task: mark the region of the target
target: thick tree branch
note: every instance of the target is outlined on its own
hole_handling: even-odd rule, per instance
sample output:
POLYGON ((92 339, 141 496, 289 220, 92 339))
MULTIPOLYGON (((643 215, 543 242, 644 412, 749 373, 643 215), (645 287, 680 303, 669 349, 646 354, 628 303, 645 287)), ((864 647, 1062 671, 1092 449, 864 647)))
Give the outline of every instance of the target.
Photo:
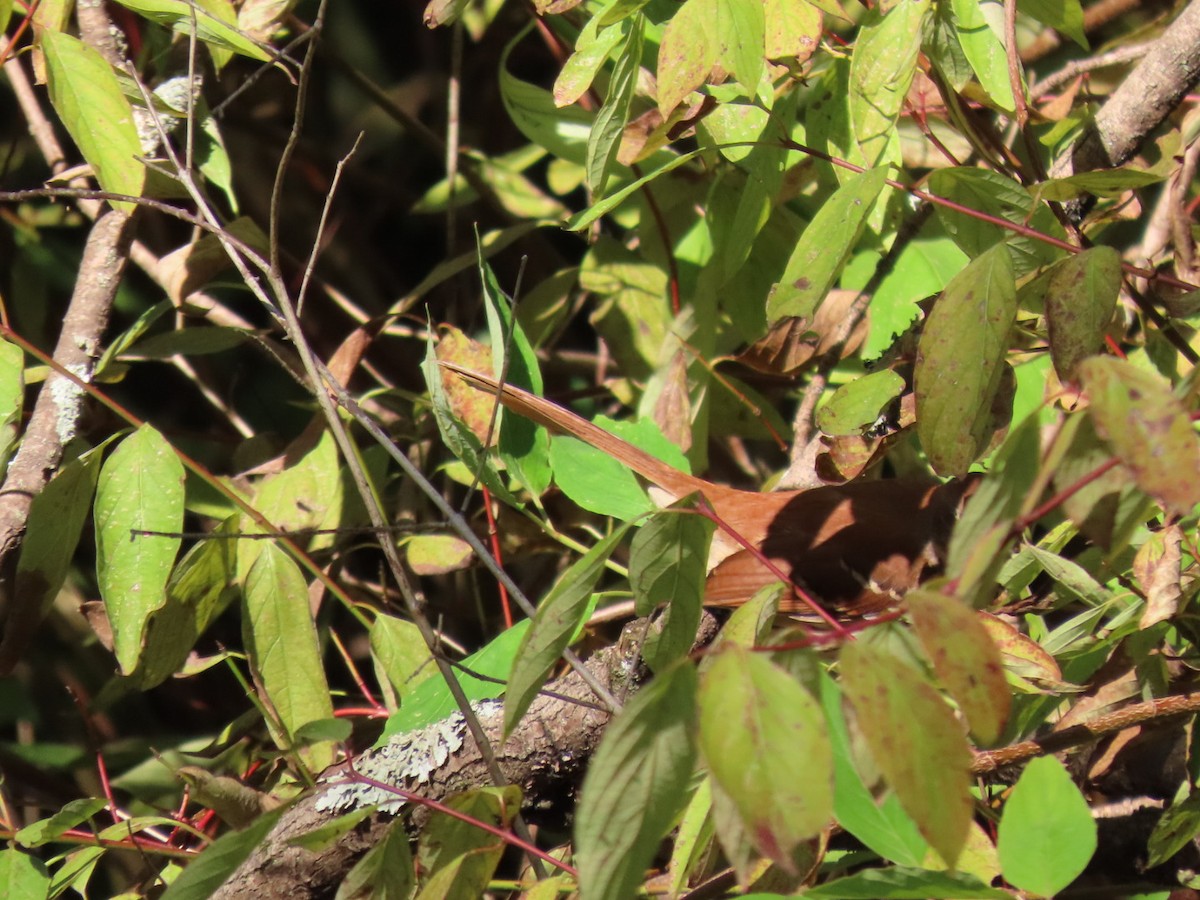
POLYGON ((1139 64, 1110 96, 1097 116, 1094 124, 1071 150, 1057 161, 1051 173, 1055 177, 1120 165, 1130 158, 1145 139, 1175 108, 1186 92, 1200 76, 1200 2, 1193 0, 1167 28, 1159 39, 1147 51, 1139 64))
MULTIPOLYGON (((487 764, 468 731, 461 731, 462 747, 430 773, 425 783, 379 771, 402 753, 403 742, 363 754, 355 761, 353 772, 347 765, 323 776, 323 787, 288 809, 268 837, 215 895, 219 900, 283 898, 305 900, 331 896, 351 866, 382 837, 395 818, 382 812, 374 814, 332 846, 316 854, 288 843, 346 811, 354 772, 370 772, 373 780, 385 781, 434 801, 491 782, 487 764)), ((479 718, 506 780, 522 788, 526 811, 570 799, 611 715, 596 703, 593 691, 578 672, 573 669, 547 685, 508 741, 503 740, 502 716, 482 714, 479 718)), ((618 643, 595 653, 585 664, 590 674, 622 699, 638 688, 646 673, 638 655, 647 620, 627 624, 618 643)), ((415 827, 428 818, 427 810, 412 804, 403 813, 415 827)), ((715 620, 705 616, 701 640, 710 640, 716 628, 715 620)), ((394 799, 385 795, 367 799, 367 803, 394 799)), ((364 786, 365 796, 376 793, 364 786)))

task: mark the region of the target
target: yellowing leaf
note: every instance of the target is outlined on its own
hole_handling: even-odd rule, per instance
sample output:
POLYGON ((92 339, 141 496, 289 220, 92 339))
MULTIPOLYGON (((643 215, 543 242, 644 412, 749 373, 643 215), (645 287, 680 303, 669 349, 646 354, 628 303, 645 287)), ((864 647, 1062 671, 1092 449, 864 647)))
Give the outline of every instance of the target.
MULTIPOLYGON (((44 31, 41 38, 48 71, 48 84, 51 102, 83 156, 91 166, 101 187, 106 191, 136 197, 142 194, 146 171, 138 157, 143 154, 130 106, 111 67, 98 52, 71 36, 55 31, 44 31)), ((132 212, 133 203, 115 202, 113 207, 132 212)))
POLYGON ((785 868, 792 867, 792 854, 801 842, 818 834, 828 823, 833 809, 833 771, 832 752, 823 714, 817 702, 795 679, 764 656, 728 642, 704 674, 698 699, 700 728, 699 739, 707 766, 737 809, 751 839, 762 853, 785 868), (804 778, 794 777, 795 760, 804 760, 804 778))
POLYGON ((1132 473, 1138 486, 1161 503, 1170 513, 1186 515, 1200 499, 1200 442, 1193 430, 1186 409, 1159 375, 1111 357, 1093 357, 1082 362, 1077 371, 1090 402, 1089 411, 1097 430, 1132 473))
POLYGON ((946 702, 914 668, 891 655, 873 650, 860 640, 845 645, 840 658, 843 692, 853 707, 872 758, 923 835, 950 867, 954 865, 965 843, 972 816, 969 770, 971 756, 963 729, 946 702))
POLYGON ((869 166, 891 160, 890 148, 899 149, 894 127, 915 73, 920 44, 922 24, 930 6, 928 0, 905 0, 894 6, 883 18, 864 26, 855 45, 850 70, 850 110, 855 138, 869 166))
POLYGON ((957 599, 926 590, 910 591, 905 598, 914 627, 941 683, 958 704, 974 733, 983 744, 992 744, 998 739, 1008 716, 1011 698, 999 651, 975 611, 957 599))
POLYGON ((764 14, 761 0, 687 0, 668 23, 660 43, 658 61, 658 107, 665 119, 690 93, 703 85, 716 66, 736 79, 747 97, 755 97, 764 72, 764 14))

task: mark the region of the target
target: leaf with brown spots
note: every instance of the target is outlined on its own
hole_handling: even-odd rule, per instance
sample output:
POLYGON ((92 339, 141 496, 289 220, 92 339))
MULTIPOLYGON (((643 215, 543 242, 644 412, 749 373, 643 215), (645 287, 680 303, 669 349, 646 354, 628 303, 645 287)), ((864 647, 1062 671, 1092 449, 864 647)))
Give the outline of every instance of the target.
POLYGON ((929 315, 919 347, 915 370, 918 435, 933 467, 940 473, 962 477, 991 441, 997 426, 993 405, 1003 386, 1008 339, 1016 314, 1016 294, 1013 267, 1005 244, 997 244, 963 269, 942 292, 929 315))
POLYGON ((1132 473, 1139 487, 1157 500, 1172 514, 1185 515, 1200 501, 1200 441, 1192 428, 1187 411, 1162 377, 1125 361, 1107 357, 1093 357, 1082 362, 1077 372, 1090 402, 1089 411, 1098 432, 1132 473))
POLYGON ((927 590, 908 592, 905 599, 915 630, 943 687, 957 703, 968 721, 972 732, 984 746, 993 744, 1000 736, 1008 717, 1011 698, 999 650, 975 611, 957 599, 927 590))
POLYGON ((950 867, 954 865, 965 843, 972 818, 969 769, 971 755, 964 730, 945 701, 915 668, 895 657, 871 647, 858 640, 844 646, 840 660, 843 690, 857 715, 857 721, 874 761, 921 833, 950 867))
POLYGON ((1120 255, 1110 247, 1096 247, 1071 256, 1055 264, 1050 271, 1044 299, 1051 355, 1056 371, 1063 382, 1073 381, 1078 363, 1100 349, 1105 331, 1114 313, 1121 280, 1120 255))

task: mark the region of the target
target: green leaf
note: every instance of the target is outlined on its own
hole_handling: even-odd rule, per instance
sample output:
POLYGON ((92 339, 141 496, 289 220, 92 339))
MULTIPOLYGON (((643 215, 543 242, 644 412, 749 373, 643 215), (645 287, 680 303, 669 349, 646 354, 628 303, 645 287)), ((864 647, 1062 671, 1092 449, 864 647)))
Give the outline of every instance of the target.
MULTIPOLYGON (((331 432, 326 428, 320 432, 318 442, 301 457, 282 471, 268 477, 261 482, 254 499, 254 507, 268 522, 281 531, 297 531, 334 528, 341 524, 344 490, 338 451, 331 432)), ((244 577, 258 557, 265 543, 260 540, 239 541, 237 561, 238 573, 244 577)), ((308 546, 314 550, 333 546, 334 535, 315 535, 308 546)), ((247 515, 239 526, 244 533, 261 533, 261 527, 247 515)))
POLYGON ((843 691, 853 707, 874 761, 923 835, 948 865, 953 867, 966 840, 973 813, 969 772, 971 757, 964 730, 945 701, 913 667, 891 655, 869 647, 858 640, 844 646, 840 657, 843 691))
MULTIPOLYGON (((567 497, 580 507, 594 513, 629 522, 657 508, 631 471, 622 463, 609 455, 578 440, 567 436, 555 436, 551 441, 550 460, 555 482, 567 497)), ((599 415, 593 423, 627 440, 675 467, 687 471, 686 460, 677 447, 669 442, 650 418, 633 422, 618 422, 599 415)))
POLYGON ((531 625, 522 642, 509 678, 505 701, 505 734, 510 734, 535 698, 550 670, 586 617, 593 588, 603 572, 608 559, 624 537, 630 525, 626 523, 595 545, 566 571, 540 605, 531 625))
POLYGON ((1082 362, 1078 368, 1079 377, 1090 401, 1089 411, 1097 430, 1132 474, 1139 487, 1173 513, 1185 516, 1200 499, 1200 441, 1192 428, 1187 411, 1162 378, 1155 373, 1138 368, 1128 362, 1108 357, 1093 357, 1082 362))
POLYGON ((563 227, 570 231, 580 231, 586 229, 597 220, 622 204, 631 196, 640 191, 645 185, 659 177, 683 165, 702 153, 702 150, 695 150, 676 157, 658 168, 628 184, 581 212, 568 219, 563 227))
POLYGON ((307 584, 296 563, 273 543, 264 542, 262 550, 245 578, 243 632, 252 666, 280 723, 291 739, 304 724, 332 717, 333 709, 324 673, 316 629, 310 609, 307 584))
MULTIPOLYGON (((469 700, 480 700, 494 698, 502 694, 519 648, 530 625, 530 620, 525 620, 500 634, 480 650, 463 660, 463 668, 456 671, 458 682, 469 700), (469 673, 475 673, 483 677, 477 678, 469 673)), ((389 718, 375 747, 384 745, 395 735, 411 732, 446 718, 457 706, 444 680, 440 676, 429 678, 418 685, 406 699, 399 712, 389 718)))
POLYGON ((0 475, 5 471, 19 433, 24 403, 24 353, 20 348, 8 341, 0 340, 0 475))
POLYGON ((558 108, 552 95, 543 89, 513 76, 508 69, 508 58, 514 46, 528 32, 522 31, 507 45, 501 58, 499 79, 502 101, 512 122, 528 140, 544 148, 553 156, 582 166, 586 164, 588 142, 591 130, 592 116, 578 107, 558 108))
POLYGON ((217 839, 196 858, 192 860, 161 896, 161 900, 208 900, 252 852, 268 835, 284 810, 280 809, 264 815, 244 830, 230 832, 217 839))
MULTIPOLYGON (((209 540, 201 542, 192 547, 172 572, 167 588, 167 604, 151 613, 146 625, 142 663, 135 675, 139 687, 144 690, 161 683, 178 672, 184 665, 198 638, 236 596, 233 586, 236 576, 236 546, 226 537, 237 528, 238 517, 234 516, 222 523, 209 540)), ((163 540, 159 537, 146 536, 135 538, 142 541, 163 540)))
MULTIPOLYGON (((493 351, 492 358, 495 376, 537 395, 542 394, 543 382, 535 352, 519 323, 513 315, 512 306, 485 257, 477 236, 477 254, 484 302, 493 351), (511 351, 505 361, 501 348, 511 351)), ((499 442, 499 452, 509 472, 537 499, 550 484, 549 439, 545 429, 520 416, 502 414, 499 442)))
POLYGON ((1065 497, 1063 508, 1082 534, 1105 549, 1110 550, 1127 540, 1129 536, 1146 518, 1146 509, 1152 502, 1135 487, 1128 470, 1118 466, 1095 478, 1095 471, 1111 459, 1111 453, 1098 436, 1092 417, 1083 411, 1066 418, 1060 440, 1066 443, 1066 449, 1053 473, 1054 489, 1062 495, 1069 487, 1073 492, 1065 497))
POLYGON ((1009 892, 989 887, 974 876, 965 874, 896 866, 870 869, 805 890, 804 897, 822 900, 1012 900, 1009 892))
POLYGON ((289 846, 300 848, 312 853, 319 853, 331 847, 336 841, 355 829, 358 825, 372 813, 372 808, 368 806, 327 820, 322 820, 322 824, 286 840, 289 846))
POLYGON ((13 8, 13 0, 0 0, 0 33, 6 32, 10 21, 13 8))
POLYGON ((1184 800, 1175 803, 1166 810, 1156 824, 1148 842, 1149 857, 1146 863, 1146 868, 1154 868, 1166 862, 1188 844, 1200 831, 1200 793, 1194 790, 1184 800))
POLYGON ((992 29, 992 24, 1003 27, 1002 8, 995 5, 990 6, 1001 15, 1000 22, 989 23, 979 0, 952 0, 953 19, 957 38, 963 51, 988 99, 1003 111, 1011 113, 1015 107, 1008 67, 1007 55, 999 33, 992 29))
POLYGON ((582 900, 626 900, 637 892, 645 870, 658 851, 658 844, 686 804, 696 753, 690 737, 697 684, 696 669, 685 660, 643 687, 609 725, 591 761, 582 786, 575 827, 576 851, 582 900))
POLYGON ((1106 329, 1114 314, 1122 277, 1120 254, 1112 247, 1096 247, 1068 257, 1050 268, 1044 299, 1051 354, 1055 369, 1063 382, 1074 381, 1078 363, 1100 350, 1106 329))
MULTIPOLYGON (((138 158, 142 152, 129 101, 125 98, 112 68, 98 52, 75 38, 60 32, 46 30, 41 33, 41 43, 46 59, 50 100, 64 125, 105 191, 137 197, 142 194, 146 171, 138 158)), ((133 212, 133 203, 115 202, 113 206, 127 213, 133 212)))
POLYGON ((156 23, 182 34, 191 34, 194 22, 196 36, 200 41, 265 63, 271 59, 270 53, 243 34, 232 23, 224 21, 198 3, 194 7, 184 0, 117 0, 125 7, 156 23))
POLYGON ((1001 243, 971 262, 945 289, 929 315, 919 346, 914 373, 918 436, 936 471, 962 477, 992 440, 995 419, 992 406, 1001 388, 1009 335, 1017 313, 1014 275, 1007 248, 1001 243))
POLYGON ((842 695, 838 684, 825 673, 821 673, 819 680, 822 705, 827 719, 834 760, 834 812, 839 825, 884 859, 908 866, 920 866, 929 849, 916 824, 903 809, 894 793, 890 793, 878 802, 855 768, 850 736, 843 713, 842 695))
POLYGON ((134 344, 124 355, 145 359, 168 359, 174 355, 193 356, 217 353, 240 346, 250 340, 250 335, 240 328, 203 326, 174 330, 149 337, 134 344))
POLYGON ((822 432, 832 435, 845 435, 858 434, 877 420, 882 411, 901 396, 905 388, 905 380, 891 368, 866 374, 838 388, 823 407, 818 411, 817 422, 822 432))
POLYGON ((182 526, 184 491, 184 470, 178 458, 164 438, 149 425, 143 425, 116 448, 100 471, 94 507, 99 588, 113 632, 114 650, 123 675, 133 673, 141 659, 147 622, 151 614, 167 602, 166 586, 181 541, 176 537, 132 538, 132 530, 178 532, 182 526))
MULTIPOLYGON (((417 866, 422 873, 436 873, 446 868, 465 855, 482 850, 494 855, 492 867, 498 862, 504 845, 497 835, 478 827, 477 822, 506 830, 521 806, 521 791, 516 786, 510 785, 501 788, 493 787, 478 788, 459 794, 446 802, 449 808, 466 816, 467 820, 442 813, 435 813, 421 832, 416 860, 417 866)), ((481 895, 492 872, 481 872, 484 881, 476 891, 461 889, 457 892, 430 896, 463 897, 481 895)), ((477 869, 483 859, 476 859, 472 867, 477 869)))
POLYGON ((1070 38, 1082 49, 1086 51, 1090 49, 1084 29, 1084 19, 1080 0, 1019 0, 1017 9, 1070 38))
POLYGON ((403 701, 423 682, 437 673, 432 656, 415 624, 389 615, 379 614, 372 623, 369 638, 372 656, 380 682, 390 689, 398 700, 403 701))
POLYGON ((108 804, 104 798, 82 798, 70 801, 52 816, 21 828, 14 836, 16 843, 22 847, 29 848, 42 845, 58 838, 66 831, 89 819, 106 808, 108 804))
POLYGON ((14 848, 0 849, 0 893, 8 900, 44 900, 48 897, 51 880, 45 865, 39 860, 28 854, 14 848))
POLYGON ((820 706, 795 679, 764 656, 728 642, 702 677, 698 699, 700 748, 712 776, 732 800, 760 852, 786 868, 792 867, 791 856, 800 843, 818 834, 828 823, 833 811, 833 764, 830 743, 820 706), (793 768, 797 759, 804 760, 804 778, 796 778, 793 768))
POLYGON ((976 607, 991 599, 992 582, 1004 561, 1004 548, 1009 541, 1012 524, 1028 502, 1036 502, 1036 497, 1030 499, 1031 490, 1037 478, 1040 458, 1040 432, 1037 418, 1030 416, 1012 431, 994 460, 991 471, 985 476, 963 510, 952 535, 947 559, 946 574, 957 581, 957 596, 976 607))
POLYGON ((930 7, 928 0, 909 0, 894 5, 882 19, 873 18, 861 28, 851 59, 849 105, 855 138, 868 166, 893 161, 899 152, 895 126, 915 73, 920 47, 922 26, 930 7))
POLYGON ((942 685, 959 706, 968 722, 972 731, 984 745, 992 744, 999 739, 1008 717, 1011 697, 999 651, 976 612, 960 600, 927 590, 916 590, 905 595, 905 601, 916 632, 942 685))
POLYGON ((631 546, 629 568, 637 615, 648 616, 661 604, 667 605, 663 618, 648 633, 642 649, 643 657, 654 671, 662 671, 667 665, 688 652, 693 644, 700 618, 707 571, 708 550, 715 524, 699 515, 668 512, 652 516, 635 534, 631 546))
POLYGON ((37 625, 49 610, 65 581, 82 532, 97 484, 103 452, 99 446, 66 464, 32 501, 17 567, 14 595, 21 598, 21 603, 10 606, 3 639, 3 655, 24 655, 26 644, 37 625))
POLYGON ((358 900, 369 897, 373 900, 408 900, 417 884, 405 819, 397 818, 389 827, 385 834, 362 858, 357 861, 339 886, 334 900, 358 900))
POLYGON ((877 168, 863 172, 848 181, 824 203, 802 235, 789 259, 780 281, 767 300, 767 317, 772 324, 786 317, 811 318, 842 270, 857 242, 886 180, 886 168, 877 168))
POLYGON ((1052 896, 1068 886, 1085 868, 1097 846, 1097 828, 1087 803, 1061 763, 1051 755, 1032 760, 1026 767, 1005 804, 998 831, 998 851, 1004 879, 1023 891, 1042 896, 1052 896))
MULTIPOLYGON (((936 170, 930 177, 930 191, 963 207, 1035 229, 1044 234, 1061 239, 1065 236, 1062 227, 1044 204, 1035 204, 1028 190, 1005 175, 975 167, 958 167, 936 170)), ((962 212, 938 205, 935 213, 948 234, 970 258, 974 259, 999 242, 1006 242, 1013 257, 1013 269, 1016 277, 1022 277, 1050 263, 1061 255, 1062 251, 1032 237, 1014 236, 1010 230, 962 212)))
POLYGON ((1075 199, 1085 193, 1100 197, 1115 198, 1127 192, 1159 183, 1165 178, 1162 174, 1128 167, 1117 168, 1081 173, 1057 179, 1050 179, 1037 185, 1035 191, 1037 196, 1046 200, 1064 202, 1075 199))
POLYGON ((628 40, 627 32, 618 24, 602 27, 599 15, 589 20, 580 33, 575 45, 575 50, 563 66, 556 78, 553 90, 553 100, 559 108, 574 104, 590 87, 600 68, 607 60, 611 52, 624 36, 628 40))
POLYGON ((1089 605, 1096 607, 1105 605, 1112 598, 1110 591, 1097 582, 1088 572, 1075 562, 1036 546, 1028 546, 1028 551, 1055 583, 1070 592, 1089 605))
POLYGON ((645 24, 643 16, 640 14, 626 21, 627 36, 624 45, 619 49, 615 66, 604 102, 594 120, 588 142, 586 163, 588 183, 595 195, 602 195, 608 180, 609 170, 615 160, 634 96, 641 60, 645 24))

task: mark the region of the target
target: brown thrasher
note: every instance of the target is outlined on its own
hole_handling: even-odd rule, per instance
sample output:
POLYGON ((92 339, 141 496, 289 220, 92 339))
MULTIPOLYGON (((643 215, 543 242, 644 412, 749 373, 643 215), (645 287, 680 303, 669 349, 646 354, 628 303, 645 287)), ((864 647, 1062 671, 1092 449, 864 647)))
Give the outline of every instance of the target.
MULTIPOLYGON (((493 394, 507 408, 555 432, 570 435, 614 457, 668 495, 668 502, 699 492, 726 526, 760 551, 778 569, 828 609, 847 616, 862 616, 893 606, 901 595, 940 569, 949 537, 963 502, 977 482, 972 479, 942 484, 932 480, 910 479, 862 481, 798 491, 762 493, 716 484, 684 473, 553 402, 448 362, 440 364, 478 389, 493 394)), ((719 528, 712 538, 704 603, 711 606, 738 606, 778 577, 729 533, 719 528)), ((785 612, 809 612, 809 605, 796 596, 785 596, 779 608, 785 612)))

